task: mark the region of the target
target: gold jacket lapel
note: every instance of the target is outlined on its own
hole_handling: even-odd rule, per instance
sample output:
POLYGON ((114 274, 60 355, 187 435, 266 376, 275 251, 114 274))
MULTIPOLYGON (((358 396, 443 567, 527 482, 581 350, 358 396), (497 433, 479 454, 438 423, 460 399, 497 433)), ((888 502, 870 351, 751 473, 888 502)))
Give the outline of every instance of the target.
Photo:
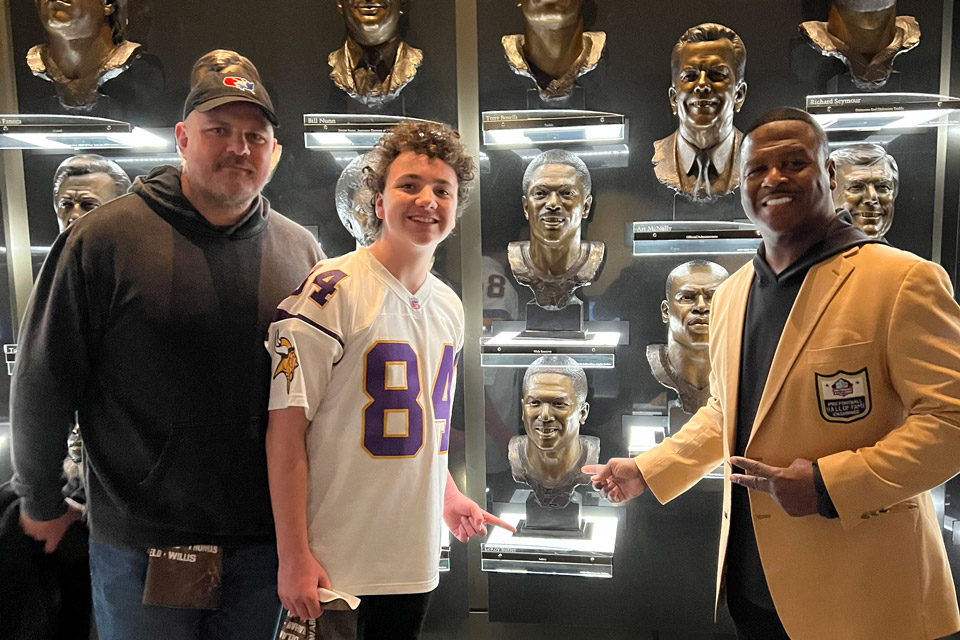
POLYGON ((722 356, 723 360, 717 372, 722 372, 722 402, 724 424, 729 426, 725 430, 725 437, 727 442, 728 454, 734 450, 736 417, 737 413, 741 350, 746 304, 740 304, 740 300, 746 302, 755 274, 752 263, 747 263, 744 270, 731 278, 727 297, 731 302, 724 307, 729 317, 725 318, 724 341, 722 356))

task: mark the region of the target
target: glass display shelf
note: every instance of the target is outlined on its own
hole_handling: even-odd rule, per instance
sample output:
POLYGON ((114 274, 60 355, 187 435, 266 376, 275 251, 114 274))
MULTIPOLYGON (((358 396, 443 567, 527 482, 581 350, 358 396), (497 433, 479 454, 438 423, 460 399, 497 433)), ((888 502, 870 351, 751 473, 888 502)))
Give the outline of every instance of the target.
POLYGON ((402 116, 371 114, 342 114, 321 113, 317 114, 304 114, 303 118, 305 147, 311 149, 349 151, 364 151, 372 149, 382 136, 403 121, 414 121, 427 122, 427 120, 402 116))
POLYGON ((690 221, 639 221, 633 223, 633 256, 677 256, 711 254, 715 255, 732 254, 754 254, 759 247, 761 240, 759 232, 753 224, 748 222, 690 221))
MULTIPOLYGON (((586 526, 588 537, 581 539, 522 536, 498 527, 493 527, 487 541, 481 545, 481 567, 484 572, 524 573, 602 578, 611 578, 613 574, 613 562, 620 511, 609 506, 582 506, 581 517, 586 526)), ((494 510, 498 516, 515 526, 525 517, 525 501, 530 494, 530 490, 517 490, 509 503, 494 503, 494 510)))
POLYGON ((635 412, 629 415, 622 415, 621 420, 624 437, 628 444, 628 452, 630 456, 635 456, 652 448, 664 440, 669 432, 668 415, 642 412, 635 412))
POLYGON ((487 111, 482 113, 482 123, 483 143, 485 147, 503 149, 538 147, 544 145, 606 145, 627 143, 629 137, 627 120, 622 114, 581 110, 557 109, 537 109, 539 110, 487 111))
POLYGON ((493 324, 494 335, 481 338, 481 365, 485 367, 527 367, 540 357, 546 355, 568 355, 584 368, 614 368, 616 347, 625 343, 629 336, 629 322, 585 322, 585 338, 536 338, 520 337, 526 325, 522 322, 498 322, 493 324))
POLYGON ((915 130, 928 127, 947 126, 960 123, 960 98, 936 94, 916 93, 861 93, 855 94, 835 94, 811 95, 806 97, 806 111, 815 117, 827 133, 844 131, 867 132, 915 130))
POLYGON ((172 147, 172 139, 168 140, 158 134, 122 121, 86 116, 43 114, 0 114, 0 149, 43 150, 68 150, 75 151, 91 149, 161 149, 172 147))
MULTIPOLYGON (((682 412, 672 401, 669 406, 664 409, 670 413, 639 410, 634 410, 632 414, 621 416, 621 424, 624 438, 627 443, 629 456, 633 457, 652 449, 669 436, 676 433, 688 420, 691 416, 682 412)), ((722 463, 704 477, 713 480, 722 480, 724 475, 722 463)))

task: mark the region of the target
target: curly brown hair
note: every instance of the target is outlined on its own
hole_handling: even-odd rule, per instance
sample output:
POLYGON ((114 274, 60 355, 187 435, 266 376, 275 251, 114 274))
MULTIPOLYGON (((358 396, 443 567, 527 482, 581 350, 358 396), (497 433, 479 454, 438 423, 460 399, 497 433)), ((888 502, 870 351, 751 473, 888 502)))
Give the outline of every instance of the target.
MULTIPOLYGON (((388 171, 391 164, 401 153, 409 151, 442 160, 454 170, 458 181, 457 194, 458 198, 457 211, 458 218, 462 213, 468 200, 476 170, 473 158, 466 153, 458 132, 438 122, 408 120, 402 122, 381 138, 373 150, 367 153, 367 162, 363 169, 364 184, 375 194, 382 194, 385 188, 388 171)), ((379 228, 381 221, 375 217, 371 222, 379 228)))

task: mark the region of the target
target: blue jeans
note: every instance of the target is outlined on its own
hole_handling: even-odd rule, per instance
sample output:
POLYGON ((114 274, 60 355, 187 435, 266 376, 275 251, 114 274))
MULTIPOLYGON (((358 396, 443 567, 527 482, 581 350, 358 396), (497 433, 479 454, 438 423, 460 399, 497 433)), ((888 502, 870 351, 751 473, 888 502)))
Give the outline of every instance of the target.
POLYGON ((203 610, 168 608, 141 603, 148 561, 146 549, 117 547, 97 542, 91 537, 89 545, 91 578, 95 618, 100 640, 271 640, 275 637, 280 609, 276 586, 278 563, 275 545, 223 548, 220 610, 203 610))

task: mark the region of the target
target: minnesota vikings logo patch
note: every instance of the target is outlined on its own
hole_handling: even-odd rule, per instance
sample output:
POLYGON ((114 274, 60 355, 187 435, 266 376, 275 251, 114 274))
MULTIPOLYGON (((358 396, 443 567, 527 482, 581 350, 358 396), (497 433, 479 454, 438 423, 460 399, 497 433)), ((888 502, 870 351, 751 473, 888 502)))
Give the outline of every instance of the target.
POLYGON ((287 393, 289 394, 290 390, 290 386, 296 370, 299 366, 298 359, 295 350, 288 338, 282 337, 277 334, 275 347, 278 349, 286 349, 286 353, 279 350, 274 351, 282 357, 272 377, 275 379, 281 373, 285 375, 287 384, 287 393))

